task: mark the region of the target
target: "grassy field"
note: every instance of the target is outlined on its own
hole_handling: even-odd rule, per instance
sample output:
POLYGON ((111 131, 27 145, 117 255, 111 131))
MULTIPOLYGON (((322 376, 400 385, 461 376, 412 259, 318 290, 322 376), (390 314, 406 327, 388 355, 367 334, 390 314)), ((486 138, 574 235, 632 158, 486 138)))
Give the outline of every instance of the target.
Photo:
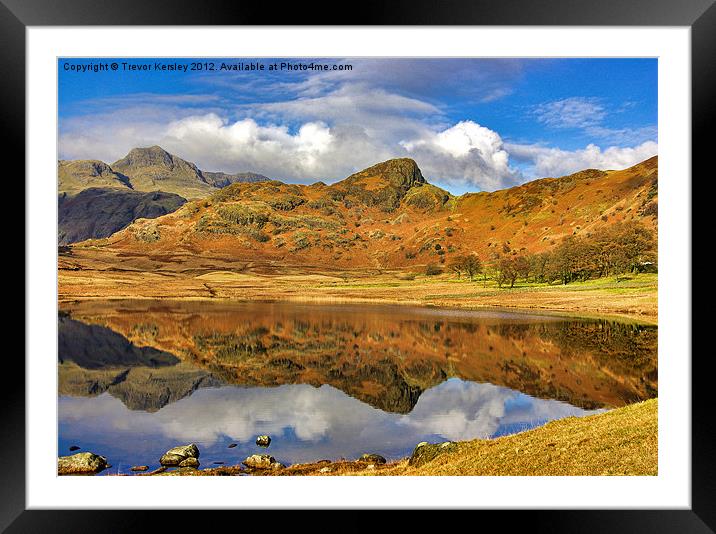
MULTIPOLYGON (((491 440, 476 440, 457 443, 455 448, 419 466, 410 466, 407 459, 383 465, 376 465, 358 461, 322 462, 295 465, 279 470, 255 471, 255 475, 291 476, 337 476, 344 475, 367 476, 371 475, 388 476, 612 476, 619 475, 656 476, 658 472, 658 398, 599 414, 581 418, 571 417, 555 421, 533 430, 491 440)), ((223 466, 218 468, 165 472, 164 475, 188 475, 203 476, 234 475, 245 471, 239 466, 223 466)))
POLYGON ((657 294, 658 278, 656 274, 640 274, 623 277, 618 282, 612 277, 562 285, 531 284, 518 282, 514 288, 498 287, 494 281, 458 279, 447 273, 436 276, 398 271, 338 271, 315 268, 311 269, 261 264, 243 264, 214 262, 209 266, 182 258, 175 268, 158 267, 145 260, 124 260, 122 269, 117 268, 117 257, 103 257, 97 253, 84 257, 81 249, 72 256, 60 258, 58 273, 59 302, 85 299, 136 298, 266 300, 308 302, 339 302, 397 304, 475 309, 486 308, 536 310, 582 316, 611 316, 631 319, 653 324, 657 322, 657 294))

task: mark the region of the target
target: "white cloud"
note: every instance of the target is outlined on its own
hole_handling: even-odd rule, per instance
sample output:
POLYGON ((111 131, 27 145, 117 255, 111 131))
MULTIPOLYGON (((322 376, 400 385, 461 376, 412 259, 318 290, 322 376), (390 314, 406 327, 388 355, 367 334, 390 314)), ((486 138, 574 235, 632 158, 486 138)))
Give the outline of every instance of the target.
POLYGON ((265 169, 270 168, 272 176, 281 176, 281 170, 293 168, 295 173, 302 177, 316 172, 321 167, 321 157, 331 150, 334 138, 326 124, 321 122, 309 122, 302 125, 295 134, 291 134, 287 126, 261 126, 251 119, 246 119, 230 123, 215 114, 201 116, 191 116, 169 124, 161 141, 162 146, 186 158, 208 164, 212 167, 236 166, 239 162, 248 169, 258 168, 265 169))
POLYGON ((518 173, 509 166, 509 154, 505 149, 503 141, 498 133, 472 121, 462 121, 441 131, 426 131, 421 138, 400 142, 406 151, 418 161, 424 174, 444 183, 467 183, 482 189, 492 190, 512 184, 518 179, 518 173))
POLYGON ((531 167, 529 174, 534 177, 544 177, 548 176, 557 177, 565 175, 589 168, 618 170, 632 166, 658 154, 658 144, 652 141, 647 141, 634 147, 621 147, 613 146, 603 149, 594 144, 589 144, 584 148, 571 151, 535 145, 508 144, 506 147, 510 154, 516 158, 529 163, 531 167))

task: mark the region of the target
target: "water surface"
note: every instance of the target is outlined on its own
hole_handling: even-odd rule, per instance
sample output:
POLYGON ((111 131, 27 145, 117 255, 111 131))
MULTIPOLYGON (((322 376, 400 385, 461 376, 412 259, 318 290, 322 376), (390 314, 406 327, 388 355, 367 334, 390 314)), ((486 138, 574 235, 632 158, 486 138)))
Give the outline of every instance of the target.
POLYGON ((174 445, 194 442, 200 447, 203 468, 218 462, 236 464, 252 453, 268 452, 284 464, 324 459, 355 458, 368 451, 393 459, 407 456, 418 442, 491 438, 528 429, 568 416, 580 416, 657 396, 657 327, 527 314, 444 310, 390 306, 338 306, 259 303, 117 301, 80 303, 64 307, 59 318, 59 454, 66 454, 71 444, 108 457, 114 472, 127 472, 132 465, 158 466, 159 456, 174 445), (274 439, 268 451, 254 445, 255 437, 267 433, 274 439))

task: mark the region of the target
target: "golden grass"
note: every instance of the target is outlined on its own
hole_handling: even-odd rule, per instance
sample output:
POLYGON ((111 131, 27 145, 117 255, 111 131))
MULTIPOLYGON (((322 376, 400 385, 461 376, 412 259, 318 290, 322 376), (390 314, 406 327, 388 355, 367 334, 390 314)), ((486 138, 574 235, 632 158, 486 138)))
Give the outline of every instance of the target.
MULTIPOLYGON (((320 462, 294 465, 281 470, 252 471, 252 475, 267 476, 529 476, 656 476, 658 472, 658 398, 582 418, 571 417, 552 422, 533 430, 491 440, 476 440, 458 443, 455 451, 443 453, 427 463, 416 467, 409 466, 407 459, 383 465, 375 465, 358 461, 320 462)), ((246 470, 240 466, 224 466, 200 470, 189 469, 165 472, 161 475, 218 476, 246 474, 246 470)))
POLYGON ((405 460, 377 473, 381 475, 434 475, 521 476, 525 475, 544 476, 658 475, 658 399, 654 399, 585 418, 571 417, 552 422, 534 430, 492 440, 477 440, 459 443, 456 452, 446 453, 419 467, 410 467, 405 460))

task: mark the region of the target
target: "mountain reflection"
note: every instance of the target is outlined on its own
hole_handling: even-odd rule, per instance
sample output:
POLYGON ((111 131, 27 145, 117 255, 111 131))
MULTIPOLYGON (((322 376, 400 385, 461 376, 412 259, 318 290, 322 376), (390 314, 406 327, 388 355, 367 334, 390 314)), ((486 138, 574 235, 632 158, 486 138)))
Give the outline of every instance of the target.
POLYGON ((112 457, 114 462, 155 464, 162 452, 174 443, 195 442, 200 446, 204 465, 219 457, 223 462, 229 453, 236 462, 257 451, 253 441, 259 433, 273 436, 271 454, 281 461, 292 463, 324 458, 354 458, 367 451, 376 452, 390 458, 401 458, 422 440, 460 440, 490 437, 508 432, 513 428, 528 428, 550 420, 572 415, 579 416, 589 412, 559 401, 534 399, 508 388, 451 379, 423 393, 411 414, 405 415, 385 412, 371 407, 330 386, 287 385, 271 388, 227 387, 201 390, 152 414, 129 410, 113 397, 103 395, 93 399, 60 397, 60 428, 63 441, 88 443, 112 457), (240 444, 227 453, 226 444, 233 441, 240 444))
POLYGON ((288 384, 329 385, 364 403, 386 412, 408 414, 416 410, 423 395, 451 377, 503 386, 538 398, 559 400, 587 409, 618 406, 657 396, 657 328, 606 321, 567 319, 534 315, 436 310, 403 307, 329 306, 288 304, 124 301, 120 303, 87 302, 69 306, 59 319, 60 345, 59 364, 60 394, 95 396, 107 391, 133 409, 155 411, 202 388, 230 384, 246 386, 274 387, 288 384))

